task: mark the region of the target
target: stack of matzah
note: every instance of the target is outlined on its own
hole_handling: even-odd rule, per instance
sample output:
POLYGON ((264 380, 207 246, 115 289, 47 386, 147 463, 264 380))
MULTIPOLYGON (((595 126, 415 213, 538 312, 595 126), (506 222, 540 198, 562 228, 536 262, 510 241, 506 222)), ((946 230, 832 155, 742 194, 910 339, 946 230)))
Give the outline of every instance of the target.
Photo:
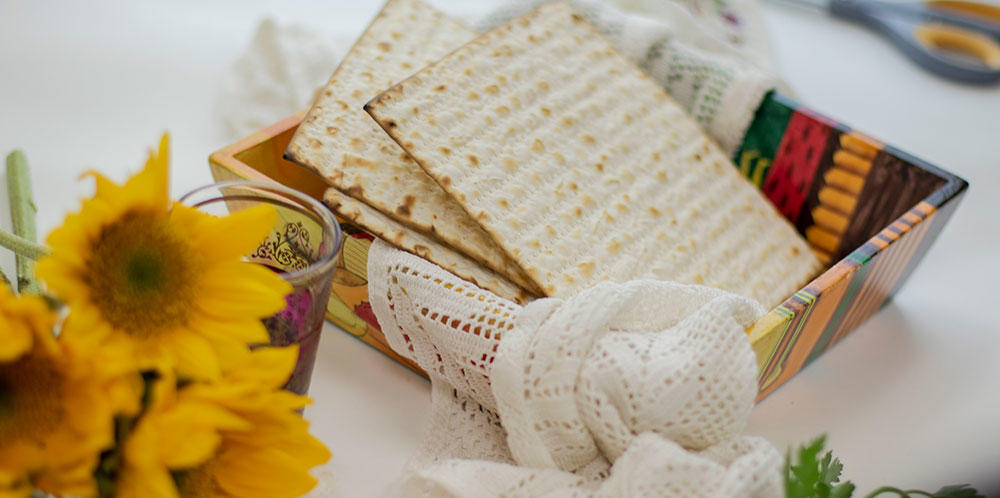
POLYGON ((319 172, 332 184, 325 201, 339 214, 398 247, 425 258, 501 296, 522 302, 532 296, 569 296, 599 282, 651 278, 711 285, 775 306, 821 269, 805 242, 661 88, 624 57, 565 4, 552 4, 479 37, 416 0, 391 0, 342 62, 289 144, 288 157, 319 172))

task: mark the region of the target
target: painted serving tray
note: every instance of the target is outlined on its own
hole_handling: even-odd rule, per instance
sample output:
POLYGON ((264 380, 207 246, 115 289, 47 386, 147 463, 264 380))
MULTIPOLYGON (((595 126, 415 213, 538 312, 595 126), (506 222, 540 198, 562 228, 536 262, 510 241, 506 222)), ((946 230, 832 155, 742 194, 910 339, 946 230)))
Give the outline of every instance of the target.
MULTIPOLYGON (((965 180, 801 106, 778 94, 770 94, 761 104, 739 150, 733 158, 737 167, 793 223, 827 266, 827 270, 755 323, 748 332, 760 366, 760 398, 764 397, 860 325, 901 287, 953 213, 968 186, 965 180)), ((305 111, 301 111, 212 154, 208 160, 216 181, 240 178, 281 183, 321 199, 327 184, 315 174, 283 158, 283 154, 305 111)), ((368 250, 373 236, 343 221, 345 240, 339 259, 327 312, 328 319, 352 335, 419 372, 415 365, 391 351, 380 331, 368 301, 366 267, 368 250)))

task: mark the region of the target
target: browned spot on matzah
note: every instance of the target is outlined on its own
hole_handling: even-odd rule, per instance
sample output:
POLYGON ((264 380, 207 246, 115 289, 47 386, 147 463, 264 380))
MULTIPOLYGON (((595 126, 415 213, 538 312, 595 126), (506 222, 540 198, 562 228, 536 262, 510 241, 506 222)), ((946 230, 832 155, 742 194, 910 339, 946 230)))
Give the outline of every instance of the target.
POLYGON ((607 250, 613 253, 617 253, 621 248, 621 244, 618 240, 614 239, 611 239, 607 245, 607 250))
POLYGON ((401 205, 397 206, 395 212, 401 216, 405 217, 409 217, 411 215, 411 211, 416 201, 415 196, 409 194, 404 196, 403 201, 401 205))
POLYGON ((591 275, 595 267, 595 263, 592 261, 587 261, 578 264, 578 267, 583 275, 587 276, 591 275))
POLYGON ((501 105, 496 108, 495 111, 498 115, 503 115, 509 113, 510 111, 508 107, 501 105))
POLYGON ((509 172, 514 172, 517 168, 517 164, 515 160, 509 157, 504 157, 501 162, 505 170, 509 172))
POLYGON ((352 185, 343 191, 348 196, 354 197, 356 199, 364 197, 364 188, 360 185, 352 185))
POLYGON ((656 177, 658 181, 664 182, 667 180, 667 176, 666 171, 661 170, 656 173, 656 177))
POLYGON ((431 258, 431 252, 427 246, 420 245, 414 243, 413 248, 417 255, 423 258, 431 258))
POLYGON ((392 45, 387 42, 379 42, 377 45, 379 49, 385 52, 387 52, 391 50, 391 46, 392 45))
POLYGON ((471 91, 468 94, 468 99, 471 100, 475 100, 479 99, 479 95, 475 92, 471 91))
POLYGON ((539 139, 535 139, 531 147, 533 151, 538 152, 542 152, 545 150, 545 146, 543 142, 539 139))
POLYGON ((545 116, 550 116, 551 112, 548 108, 542 107, 541 109, 540 107, 540 112, 545 116))
POLYGON ((499 205, 504 208, 509 208, 509 202, 504 198, 500 198, 498 202, 499 205))
POLYGON ((489 94, 494 95, 496 95, 499 91, 499 89, 497 85, 490 85, 486 87, 485 87, 484 91, 489 94))
POLYGON ((597 171, 602 172, 604 171, 604 167, 603 163, 596 163, 594 166, 597 171))
POLYGON ((571 127, 575 124, 575 120, 572 118, 567 116, 562 119, 562 124, 567 127, 571 127))
POLYGON ((345 102, 340 100, 337 100, 336 103, 340 106, 342 110, 346 110, 349 109, 349 105, 345 102))
POLYGON ((507 45, 503 45, 496 48, 493 52, 493 57, 508 57, 513 55, 513 51, 511 47, 507 45))
POLYGON ((479 160, 477 156, 473 155, 468 155, 467 158, 470 164, 474 166, 478 166, 479 164, 479 160))
POLYGON ((649 212, 654 216, 658 217, 662 214, 659 210, 652 206, 648 208, 649 212))
POLYGON ((590 144, 596 143, 594 137, 588 134, 584 134, 582 137, 583 142, 590 144))
POLYGON ((337 127, 329 126, 327 127, 326 128, 326 133, 329 135, 333 136, 338 134, 340 130, 337 127))
POLYGON ((362 157, 349 154, 344 154, 341 163, 342 167, 346 168, 357 167, 362 167, 368 169, 374 169, 376 165, 375 163, 362 157))
POLYGON ((317 139, 313 138, 310 138, 308 142, 310 147, 314 149, 318 149, 322 148, 322 142, 317 139))
POLYGON ((450 155, 452 151, 447 147, 439 147, 439 150, 445 155, 450 155))
POLYGON ((438 85, 438 86, 433 89, 438 92, 446 90, 446 85, 442 84, 443 85, 438 85))
POLYGON ((361 90, 357 89, 353 91, 351 95, 353 99, 358 99, 362 98, 363 94, 361 90))

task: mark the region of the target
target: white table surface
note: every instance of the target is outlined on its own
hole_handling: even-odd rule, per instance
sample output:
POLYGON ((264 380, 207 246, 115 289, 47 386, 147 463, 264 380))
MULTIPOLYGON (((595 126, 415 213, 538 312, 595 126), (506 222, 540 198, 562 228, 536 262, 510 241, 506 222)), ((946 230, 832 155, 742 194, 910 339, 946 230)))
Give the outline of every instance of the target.
MULTIPOLYGON (((976 88, 949 83, 924 74, 872 33, 809 13, 766 4, 765 13, 781 71, 804 103, 968 179, 972 186, 961 207, 902 291, 878 315, 755 408, 747 432, 765 436, 782 449, 824 432, 845 465, 845 474, 867 492, 882 484, 936 489, 941 484, 967 482, 1000 494, 1000 304, 996 286, 1000 237, 996 213, 1000 186, 1000 87, 976 88)), ((51 2, 4 0, 0 5, 0 154, 21 146, 29 156, 43 234, 58 224, 92 188, 77 175, 92 167, 120 180, 140 167, 146 150, 165 128, 173 133, 173 193, 211 182, 206 156, 228 142, 215 110, 220 78, 248 41, 258 21, 266 15, 331 31, 360 32, 377 10, 381 1, 213 2, 51 2)), ((416 448, 428 418, 429 383, 327 323, 311 389, 317 403, 307 411, 317 435, 332 448, 339 495, 370 496, 380 492, 416 448)), ((6 202, 1 202, 0 227, 10 228, 6 202)), ((5 252, 0 259, 6 273, 12 273, 14 259, 5 252)))

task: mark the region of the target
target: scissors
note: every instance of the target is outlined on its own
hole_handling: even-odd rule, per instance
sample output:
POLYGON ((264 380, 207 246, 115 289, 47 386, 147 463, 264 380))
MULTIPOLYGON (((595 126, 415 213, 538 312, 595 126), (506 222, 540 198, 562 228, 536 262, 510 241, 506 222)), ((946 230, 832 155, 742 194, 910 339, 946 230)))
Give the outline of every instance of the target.
POLYGON ((909 58, 927 70, 944 78, 966 83, 987 84, 1000 82, 1000 7, 979 3, 956 0, 933 0, 925 2, 889 2, 881 0, 783 0, 792 3, 821 9, 836 17, 862 24, 883 35, 909 58))

